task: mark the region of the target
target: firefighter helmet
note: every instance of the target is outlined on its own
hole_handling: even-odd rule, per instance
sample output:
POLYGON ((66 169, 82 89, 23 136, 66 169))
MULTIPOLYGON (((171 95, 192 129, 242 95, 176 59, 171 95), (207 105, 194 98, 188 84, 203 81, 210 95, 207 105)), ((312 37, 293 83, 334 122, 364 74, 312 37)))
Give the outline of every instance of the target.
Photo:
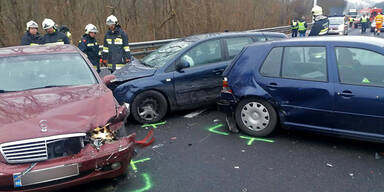
POLYGON ((111 16, 108 16, 106 20, 106 24, 109 25, 117 24, 118 23, 118 19, 113 15, 109 15, 111 16))
POLYGON ((38 28, 38 24, 34 21, 32 20, 28 22, 27 22, 26 26, 27 24, 27 29, 26 27, 27 31, 31 28, 38 28))
POLYGON ((315 5, 312 9, 312 15, 317 16, 324 14, 323 13, 323 9, 319 6, 315 5))
POLYGON ((54 28, 55 26, 55 22, 51 19, 46 18, 46 19, 43 20, 42 25, 43 29, 45 30, 50 28, 54 28))
POLYGON ((87 26, 86 24, 85 30, 85 34, 89 34, 91 32, 98 33, 97 27, 96 26, 92 24, 88 24, 87 26))

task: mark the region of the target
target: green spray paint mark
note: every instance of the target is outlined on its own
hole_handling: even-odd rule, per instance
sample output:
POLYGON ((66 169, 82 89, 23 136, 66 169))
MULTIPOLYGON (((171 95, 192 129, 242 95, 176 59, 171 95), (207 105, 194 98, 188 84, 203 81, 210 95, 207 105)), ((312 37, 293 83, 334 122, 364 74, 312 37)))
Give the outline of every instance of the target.
POLYGON ((152 124, 145 124, 141 126, 143 128, 148 127, 157 128, 157 126, 161 125, 165 125, 166 123, 166 121, 163 121, 165 122, 161 122, 152 124))
POLYGON ((143 159, 135 161, 131 160, 130 164, 132 168, 135 172, 137 172, 137 168, 135 164, 138 163, 144 162, 152 159, 150 158, 146 158, 144 159, 143 159))
POLYGON ((142 174, 142 175, 145 181, 145 186, 143 188, 132 191, 134 192, 142 192, 147 191, 152 188, 153 185, 150 177, 147 173, 146 173, 142 174))
POLYGON ((216 130, 218 128, 223 127, 223 124, 219 124, 217 125, 212 127, 208 129, 210 132, 222 135, 228 136, 230 134, 228 132, 224 132, 216 130))
POLYGON ((252 145, 253 141, 261 141, 270 143, 274 143, 274 140, 265 139, 252 137, 244 136, 240 136, 240 138, 247 139, 249 140, 247 144, 248 145, 252 145))

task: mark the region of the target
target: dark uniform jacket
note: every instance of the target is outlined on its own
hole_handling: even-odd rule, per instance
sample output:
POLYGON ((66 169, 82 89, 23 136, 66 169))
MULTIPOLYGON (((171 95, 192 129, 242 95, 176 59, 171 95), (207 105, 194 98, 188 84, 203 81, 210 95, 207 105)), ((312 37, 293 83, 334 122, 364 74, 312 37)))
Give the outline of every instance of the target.
POLYGON ((36 35, 34 35, 30 34, 27 30, 23 36, 21 41, 21 45, 37 45, 42 43, 42 38, 38 32, 36 35))
POLYGON ((88 34, 84 34, 78 45, 79 49, 83 52, 88 56, 88 58, 94 66, 98 66, 99 61, 100 57, 99 52, 99 46, 95 38, 90 37, 88 34))
POLYGON ((309 36, 318 36, 327 35, 329 30, 329 21, 328 17, 324 16, 320 15, 322 16, 318 16, 315 18, 315 22, 312 27, 310 32, 309 36))
POLYGON ((48 34, 50 33, 45 34, 42 40, 42 43, 45 44, 70 44, 68 37, 64 34, 60 32, 56 31, 54 33, 48 34))
POLYGON ((121 26, 116 26, 115 30, 112 32, 110 29, 105 35, 104 40, 103 55, 102 53, 103 59, 103 60, 107 60, 109 64, 124 64, 126 59, 130 59, 131 58, 129 45, 128 38, 127 34, 119 27, 121 26))

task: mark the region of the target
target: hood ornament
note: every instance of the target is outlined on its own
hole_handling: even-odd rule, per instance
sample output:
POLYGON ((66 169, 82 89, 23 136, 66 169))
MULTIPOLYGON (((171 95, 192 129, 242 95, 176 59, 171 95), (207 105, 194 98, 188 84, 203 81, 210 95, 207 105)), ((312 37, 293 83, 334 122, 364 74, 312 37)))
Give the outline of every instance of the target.
POLYGON ((46 120, 41 120, 39 123, 40 129, 41 127, 41 132, 47 132, 48 128, 48 121, 46 120))

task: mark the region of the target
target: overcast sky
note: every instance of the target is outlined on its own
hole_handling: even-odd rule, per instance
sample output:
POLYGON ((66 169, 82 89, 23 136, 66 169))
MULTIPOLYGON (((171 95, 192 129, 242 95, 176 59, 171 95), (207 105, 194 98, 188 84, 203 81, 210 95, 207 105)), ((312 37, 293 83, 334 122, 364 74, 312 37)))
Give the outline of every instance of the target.
POLYGON ((362 8, 371 7, 375 5, 375 3, 384 2, 384 0, 347 0, 348 4, 347 3, 347 8, 362 8))

